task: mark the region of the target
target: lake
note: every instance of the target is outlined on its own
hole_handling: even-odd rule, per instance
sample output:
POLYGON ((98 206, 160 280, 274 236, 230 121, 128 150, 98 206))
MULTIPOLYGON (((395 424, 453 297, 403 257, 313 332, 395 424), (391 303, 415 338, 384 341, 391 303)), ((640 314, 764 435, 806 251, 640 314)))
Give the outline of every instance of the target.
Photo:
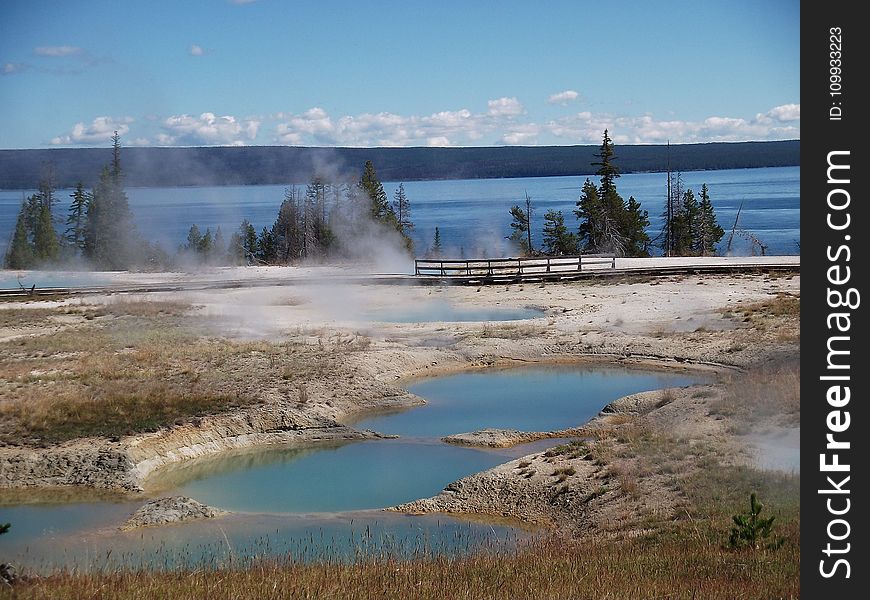
MULTIPOLYGON (((500 179, 417 181, 404 183, 415 228, 412 236, 418 256, 432 244, 435 226, 439 227, 445 254, 458 257, 505 256, 516 253, 505 238, 510 232, 509 207, 522 202, 527 192, 533 201, 533 243, 540 244, 544 212, 551 209, 564 211, 568 227, 577 229, 573 212, 585 176, 500 179)), ((191 225, 196 223, 202 231, 220 226, 227 236, 246 218, 259 230, 273 224, 286 187, 273 185, 175 188, 129 188, 127 192, 138 229, 146 239, 159 242, 166 250, 173 250, 184 241, 191 225)), ((785 167, 687 172, 683 174, 684 185, 698 194, 702 184, 706 182, 720 225, 727 231, 720 246, 723 250, 739 206, 743 203, 738 227, 750 232, 768 246, 767 254, 800 254, 800 167, 785 167)), ((625 199, 633 195, 650 214, 650 237, 655 238, 661 230, 666 190, 666 175, 662 173, 625 174, 617 180, 618 190, 625 199)), ((0 190, 0 247, 5 251, 23 197, 33 191, 0 190)), ((72 190, 60 190, 57 216, 65 218, 72 190)), ((753 250, 746 239, 735 237, 733 248, 734 254, 748 254, 753 250)), ((384 187, 391 200, 399 182, 384 182, 384 187)))

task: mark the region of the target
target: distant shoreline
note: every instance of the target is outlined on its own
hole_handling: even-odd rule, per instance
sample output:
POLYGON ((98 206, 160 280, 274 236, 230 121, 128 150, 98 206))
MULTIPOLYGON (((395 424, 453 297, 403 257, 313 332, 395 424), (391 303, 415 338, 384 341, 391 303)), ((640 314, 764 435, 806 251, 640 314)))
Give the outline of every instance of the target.
MULTIPOLYGON (((504 179, 593 175, 598 145, 570 146, 474 147, 450 148, 341 148, 262 146, 234 147, 134 147, 124 148, 126 186, 138 188, 306 184, 317 175, 355 179, 366 160, 373 160, 382 181, 433 181, 479 179, 504 179)), ((615 147, 622 173, 660 173, 669 170, 687 172, 697 171, 800 166, 800 140, 769 142, 722 142, 699 144, 648 145, 624 145, 615 147)), ((111 148, 0 149, 0 190, 34 189, 47 164, 51 165, 55 185, 60 188, 74 187, 80 180, 88 188, 96 182, 103 167, 111 158, 111 148)))

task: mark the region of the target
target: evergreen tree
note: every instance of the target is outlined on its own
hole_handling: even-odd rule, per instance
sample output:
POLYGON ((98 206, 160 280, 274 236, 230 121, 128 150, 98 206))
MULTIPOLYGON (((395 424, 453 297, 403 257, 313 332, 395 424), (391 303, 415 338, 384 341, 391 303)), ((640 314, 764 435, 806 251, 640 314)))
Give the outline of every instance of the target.
POLYGON ((302 216, 299 209, 300 200, 298 191, 295 187, 285 191, 285 196, 279 209, 277 218, 273 226, 272 231, 276 246, 276 258, 279 263, 286 264, 299 259, 303 254, 302 216))
POLYGON ((586 252, 594 252, 598 250, 602 242, 602 234, 604 218, 604 210, 596 187, 588 177, 583 184, 580 197, 577 203, 577 208, 574 212, 580 223, 578 233, 579 241, 586 252))
POLYGON ((256 231, 252 224, 245 218, 240 225, 239 231, 241 254, 244 264, 252 264, 257 257, 259 251, 258 238, 256 231))
POLYGON ((38 192, 25 199, 22 203, 5 259, 5 263, 8 268, 22 269, 54 262, 59 258, 60 239, 54 228, 54 221, 52 211, 55 190, 51 177, 51 169, 47 167, 38 184, 38 192))
POLYGON ((400 233, 407 234, 415 227, 410 219, 410 203, 405 192, 404 184, 400 183, 394 194, 393 210, 396 215, 400 233))
POLYGON ((543 239, 543 246, 545 254, 553 256, 577 254, 577 241, 576 236, 565 227, 563 211, 549 210, 544 216, 543 239))
POLYGON ((523 255, 531 255, 535 252, 532 244, 531 227, 531 219, 533 208, 531 199, 527 193, 525 193, 525 211, 517 204, 509 210, 512 217, 512 221, 510 225, 512 232, 508 238, 516 244, 523 255))
POLYGON ((28 235, 28 204, 24 200, 18 215, 12 239, 9 246, 5 259, 5 267, 9 269, 28 269, 33 265, 35 257, 35 252, 28 235))
POLYGON ((667 195, 665 209, 663 214, 664 226, 662 233, 662 249, 665 256, 673 256, 678 254, 679 239, 681 234, 680 228, 685 226, 682 217, 682 203, 684 195, 681 172, 671 173, 669 170, 668 175, 667 195))
POLYGON ((190 228, 187 237, 187 242, 185 249, 193 253, 197 253, 201 247, 203 236, 200 230, 196 224, 193 224, 190 228))
POLYGON ((514 205, 510 210, 510 214, 512 218, 510 225, 512 232, 508 239, 512 241, 518 248, 521 254, 527 256, 531 254, 531 250, 529 242, 529 233, 530 231, 528 214, 518 205, 514 205))
POLYGON ((84 247, 84 238, 87 213, 87 208, 90 201, 90 194, 85 191, 83 183, 79 182, 76 187, 75 191, 71 195, 72 201, 66 221, 67 228, 65 234, 65 240, 68 245, 76 251, 81 251, 84 247))
POLYGON ((413 241, 410 236, 410 233, 414 227, 413 223, 410 219, 410 202, 406 195, 403 183, 400 183, 394 194, 394 201, 392 207, 393 211, 396 216, 396 223, 398 231, 402 236, 406 247, 411 255, 413 253, 413 241))
POLYGON ((718 224, 712 204, 709 195, 707 185, 703 184, 701 190, 700 198, 701 198, 698 208, 698 223, 696 229, 696 235, 695 248, 698 253, 703 256, 715 254, 715 245, 720 241, 724 234, 723 228, 718 224))
POLYGON ((33 242, 36 260, 41 264, 46 264, 55 261, 58 257, 60 246, 58 236, 54 228, 49 198, 46 198, 39 204, 37 225, 34 233, 33 242))
POLYGON ((619 256, 648 256, 648 237, 643 229, 648 225, 648 214, 640 209, 639 203, 632 198, 627 204, 617 191, 615 181, 620 176, 618 168, 613 162, 616 158, 609 132, 605 130, 600 151, 595 156, 601 160, 592 164, 599 167, 596 173, 600 178, 600 184, 597 188, 587 179, 583 186, 575 213, 580 220, 579 237, 584 250, 591 252, 611 252, 619 256))
POLYGON ((698 231, 699 213, 699 205, 692 188, 686 190, 683 197, 683 203, 681 208, 683 220, 685 224, 682 234, 684 238, 679 241, 683 254, 693 254, 695 249, 698 231))
POLYGON ((277 246, 274 234, 268 228, 264 227, 256 243, 257 251, 256 257, 261 263, 268 264, 274 264, 277 260, 277 246))
POLYGON ((84 231, 84 254, 98 266, 110 269, 126 269, 133 263, 136 250, 140 244, 133 225, 129 202, 123 187, 123 176, 120 157, 120 137, 116 131, 113 138, 113 156, 111 165, 105 166, 98 183, 94 189, 86 211, 87 221, 84 231))
POLYGON ((442 254, 442 245, 440 231, 439 227, 435 227, 433 243, 431 250, 431 255, 436 258, 440 258, 442 254))
POLYGON ((202 260, 208 262, 210 259, 214 249, 213 236, 209 227, 202 236, 196 250, 202 260))
POLYGON ((380 223, 390 224, 395 226, 396 222, 396 216, 388 201, 386 192, 378 178, 372 162, 369 159, 365 164, 363 173, 359 181, 358 186, 368 199, 370 203, 370 214, 373 220, 380 223))
POLYGON ((641 210, 640 203, 636 201, 634 197, 630 196, 625 210, 623 230, 625 232, 627 255, 635 257, 649 257, 650 238, 646 231, 650 224, 647 210, 641 210))
POLYGON ((613 162, 616 157, 614 151, 613 143, 606 128, 603 135, 603 141, 599 153, 594 156, 600 159, 600 162, 593 162, 591 166, 599 166, 596 174, 600 176, 600 182, 599 193, 602 198, 605 199, 616 193, 615 179, 620 177, 619 169, 613 162))

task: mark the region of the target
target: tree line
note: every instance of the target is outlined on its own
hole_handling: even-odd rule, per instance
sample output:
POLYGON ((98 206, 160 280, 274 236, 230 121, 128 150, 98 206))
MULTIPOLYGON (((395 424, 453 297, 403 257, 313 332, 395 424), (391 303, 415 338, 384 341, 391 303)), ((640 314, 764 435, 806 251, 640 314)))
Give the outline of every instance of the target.
POLYGON ((193 257, 199 262, 215 265, 282 265, 338 258, 352 258, 357 256, 357 243, 362 235, 380 236, 398 234, 397 242, 409 255, 413 255, 413 243, 409 235, 414 227, 411 217, 410 203, 403 184, 399 185, 391 203, 371 161, 366 161, 361 177, 355 182, 329 181, 317 175, 303 190, 296 186, 287 189, 274 223, 258 232, 246 218, 227 240, 219 227, 213 235, 209 228, 203 234, 196 224, 191 226, 186 243, 181 249, 188 258, 193 257))
POLYGON ((532 243, 532 217, 534 206, 527 193, 524 202, 510 208, 512 234, 508 237, 523 255, 571 255, 581 253, 611 253, 618 256, 637 257, 648 257, 654 242, 658 243, 666 256, 705 255, 715 254, 715 246, 724 235, 723 229, 718 225, 706 183, 702 187, 700 195, 697 199, 691 189, 683 189, 678 174, 674 183, 672 175, 668 174, 668 194, 664 216, 665 228, 655 241, 646 232, 650 224, 648 213, 632 195, 626 202, 617 191, 616 180, 620 175, 613 143, 606 129, 603 135, 603 141, 592 165, 597 167, 598 186, 588 178, 583 183, 574 214, 579 223, 575 232, 568 228, 563 211, 549 210, 544 215, 542 246, 537 250, 532 243))
POLYGON ((124 176, 121 166, 121 149, 119 136, 116 131, 112 139, 113 145, 112 161, 104 166, 97 184, 89 191, 80 182, 72 195, 72 202, 65 222, 66 228, 62 234, 57 233, 53 212, 56 191, 50 166, 40 180, 37 193, 24 200, 18 215, 12 239, 6 254, 5 267, 13 269, 23 269, 69 262, 81 256, 97 268, 116 270, 139 266, 153 258, 153 247, 143 243, 136 232, 124 187, 124 176))
POLYGON ((214 233, 209 227, 203 233, 197 224, 191 226, 186 241, 173 256, 156 244, 147 243, 137 232, 124 187, 120 138, 116 131, 112 139, 112 161, 104 167, 97 185, 88 191, 81 182, 75 187, 62 234, 58 233, 53 208, 57 201, 51 168, 40 178, 37 193, 23 200, 5 259, 6 269, 25 269, 71 263, 81 258, 94 268, 112 270, 136 268, 165 268, 192 262, 214 265, 288 264, 321 259, 354 257, 359 235, 366 235, 379 240, 395 235, 397 244, 413 255, 413 244, 409 235, 414 226, 411 220, 410 202, 401 183, 390 202, 371 161, 366 162, 358 181, 328 181, 316 176, 303 191, 295 186, 286 190, 275 221, 271 228, 265 227, 258 233, 247 219, 227 238, 219 226, 214 233))

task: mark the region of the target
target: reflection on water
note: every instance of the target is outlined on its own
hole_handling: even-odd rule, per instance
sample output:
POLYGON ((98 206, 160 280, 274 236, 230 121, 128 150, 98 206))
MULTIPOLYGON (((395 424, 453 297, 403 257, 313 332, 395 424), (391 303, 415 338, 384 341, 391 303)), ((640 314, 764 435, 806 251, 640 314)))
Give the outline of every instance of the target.
POLYGON ((172 472, 176 486, 168 490, 170 494, 189 496, 207 504, 233 511, 287 513, 359 510, 386 507, 437 494, 449 483, 474 472, 485 470, 508 460, 506 455, 477 449, 451 446, 436 439, 367 440, 344 445, 318 446, 315 452, 272 448, 256 452, 254 456, 244 455, 203 459, 188 467, 183 465, 172 472))
POLYGON ((696 383, 700 378, 685 373, 655 372, 621 368, 552 366, 478 371, 422 380, 409 386, 409 391, 426 399, 429 404, 409 411, 361 420, 354 426, 404 436, 431 436, 438 437, 485 428, 518 429, 524 431, 550 431, 581 425, 598 413, 606 404, 623 396, 643 391, 696 383))
MULTIPOLYGON (((123 532, 108 527, 75 531, 50 531, 25 543, 14 539, 3 545, 4 559, 32 570, 48 572, 59 566, 86 569, 104 568, 213 568, 226 566, 243 567, 259 559, 284 558, 295 561, 346 560, 368 557, 408 557, 424 554, 456 554, 481 549, 493 551, 506 550, 533 533, 527 529, 501 523, 460 520, 442 516, 413 516, 379 512, 302 515, 232 515, 224 518, 123 532)), ((22 513, 16 513, 17 521, 21 521, 22 513)))

